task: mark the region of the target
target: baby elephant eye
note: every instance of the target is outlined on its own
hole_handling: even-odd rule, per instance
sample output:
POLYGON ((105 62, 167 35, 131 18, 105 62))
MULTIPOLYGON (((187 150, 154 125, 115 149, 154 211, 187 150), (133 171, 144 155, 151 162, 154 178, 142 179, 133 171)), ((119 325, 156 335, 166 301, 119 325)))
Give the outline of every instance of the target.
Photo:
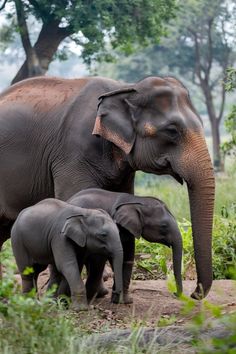
POLYGON ((160 225, 159 229, 161 234, 163 235, 167 235, 168 231, 168 227, 167 223, 164 223, 160 225))
POLYGON ((98 233, 98 236, 102 237, 106 237, 107 236, 107 232, 106 231, 102 231, 98 233))

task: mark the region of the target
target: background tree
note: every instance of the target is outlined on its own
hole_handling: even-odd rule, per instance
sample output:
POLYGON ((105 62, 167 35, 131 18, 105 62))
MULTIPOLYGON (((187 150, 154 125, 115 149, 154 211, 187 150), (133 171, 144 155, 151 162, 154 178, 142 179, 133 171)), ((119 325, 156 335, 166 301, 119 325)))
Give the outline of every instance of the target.
POLYGON ((161 73, 165 74, 174 73, 188 82, 192 82, 196 88, 194 90, 194 94, 201 92, 204 100, 205 109, 209 120, 212 134, 214 166, 220 170, 221 165, 220 140, 220 124, 222 120, 225 104, 225 87, 223 83, 227 67, 232 65, 235 59, 236 17, 236 7, 235 2, 218 0, 181 0, 178 2, 179 8, 176 17, 173 22, 168 28, 168 37, 163 39, 160 45, 152 46, 130 58, 123 58, 117 65, 114 76, 118 78, 130 81, 134 81, 145 75, 161 73))
MULTIPOLYGON (((221 145, 221 149, 222 149, 224 155, 232 155, 236 156, 236 104, 233 104, 230 111, 225 120, 225 125, 227 133, 228 132, 230 136, 229 140, 225 142, 221 145)), ((225 84, 225 88, 226 92, 231 92, 236 90, 236 69, 234 68, 228 68, 227 71, 227 75, 225 84)))
POLYGON ((181 64, 181 72, 192 76, 192 82, 200 87, 203 95, 211 127, 213 146, 213 157, 215 167, 220 168, 221 164, 220 143, 220 124, 223 116, 225 101, 225 87, 223 83, 226 73, 226 69, 232 62, 233 58, 232 54, 233 50, 232 41, 234 35, 233 31, 233 27, 229 27, 232 20, 232 26, 235 20, 235 4, 228 1, 216 0, 187 0, 181 10, 178 17, 176 32, 177 46, 175 53, 181 64))
POLYGON ((68 37, 81 47, 83 59, 89 64, 92 60, 104 58, 108 59, 109 55, 105 45, 108 39, 113 49, 119 46, 123 51, 128 52, 132 51, 132 44, 137 43, 144 45, 155 43, 164 32, 164 23, 174 16, 175 4, 175 0, 89 0, 54 0, 50 1, 46 0, 4 0, 0 8, 10 21, 7 32, 12 34, 4 37, 6 40, 12 38, 13 31, 18 31, 21 37, 22 45, 25 52, 25 61, 12 81, 14 83, 28 77, 39 75, 43 75, 47 70, 57 51, 60 44, 68 37), (39 27, 39 32, 34 41, 36 26, 29 28, 28 21, 32 16, 36 19, 39 27))

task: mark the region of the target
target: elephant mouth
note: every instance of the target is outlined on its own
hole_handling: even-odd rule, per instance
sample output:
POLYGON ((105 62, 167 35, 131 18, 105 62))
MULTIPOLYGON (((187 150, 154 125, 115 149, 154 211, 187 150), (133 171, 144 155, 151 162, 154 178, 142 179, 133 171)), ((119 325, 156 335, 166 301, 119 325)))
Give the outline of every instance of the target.
POLYGON ((160 174, 167 174, 172 176, 176 181, 182 185, 183 185, 184 181, 183 177, 181 177, 178 173, 174 171, 170 162, 167 157, 161 157, 155 161, 155 165, 157 172, 155 173, 160 174))
POLYGON ((172 175, 176 180, 176 181, 182 185, 183 185, 184 181, 184 180, 180 175, 176 173, 172 173, 172 175))

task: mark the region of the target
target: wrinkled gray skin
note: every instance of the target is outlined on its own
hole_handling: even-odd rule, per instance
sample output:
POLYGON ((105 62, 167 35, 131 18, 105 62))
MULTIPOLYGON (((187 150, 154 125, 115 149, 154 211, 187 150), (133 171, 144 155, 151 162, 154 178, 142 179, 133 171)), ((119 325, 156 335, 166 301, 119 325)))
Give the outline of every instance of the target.
MULTIPOLYGON (((78 310, 86 310, 88 305, 85 287, 80 275, 83 265, 91 255, 97 254, 106 258, 111 258, 114 266, 114 270, 116 285, 115 294, 118 299, 122 291, 123 283, 122 274, 123 252, 117 227, 108 214, 101 210, 93 210, 76 207, 55 199, 46 199, 39 203, 22 211, 19 215, 12 229, 11 235, 11 239, 13 251, 22 280, 22 288, 24 293, 28 292, 36 285, 38 274, 47 267, 51 263, 60 275, 62 284, 59 284, 58 295, 62 293, 65 279, 69 285, 73 309, 78 310), (25 275, 24 270, 28 267, 34 268, 34 273, 25 275)), ((88 284, 92 281, 88 277, 88 284)), ((91 261, 89 266, 93 267, 91 261)))
MULTIPOLYGON (((112 216, 113 220, 117 223, 120 233, 121 240, 124 252, 123 277, 124 284, 123 291, 123 299, 124 303, 131 303, 132 299, 128 293, 134 259, 135 239, 141 236, 149 242, 154 242, 163 244, 172 248, 173 252, 173 266, 177 289, 179 295, 182 291, 181 262, 182 262, 182 238, 177 224, 175 219, 163 202, 153 197, 140 197, 125 193, 112 192, 104 190, 92 188, 79 192, 66 202, 81 207, 94 209, 99 208, 103 209, 112 216)), ((95 294, 87 287, 87 292, 91 298, 95 294)), ((101 295, 105 293, 103 283, 100 287, 101 295)), ((93 274, 94 279, 98 283, 97 278, 98 274, 93 274)), ((105 258, 102 263, 105 264, 105 258)))
POLYGON ((64 79, 42 77, 25 80, 14 85, 0 95, 0 248, 3 241, 10 236, 11 225, 21 210, 45 198, 51 197, 66 200, 79 191, 91 187, 133 194, 135 171, 140 170, 150 173, 171 175, 180 183, 186 182, 188 187, 197 275, 197 287, 192 296, 197 299, 206 296, 212 284, 212 251, 211 242, 214 200, 214 174, 205 139, 201 120, 192 105, 187 90, 177 79, 169 77, 149 77, 134 84, 127 84, 104 78, 64 79))

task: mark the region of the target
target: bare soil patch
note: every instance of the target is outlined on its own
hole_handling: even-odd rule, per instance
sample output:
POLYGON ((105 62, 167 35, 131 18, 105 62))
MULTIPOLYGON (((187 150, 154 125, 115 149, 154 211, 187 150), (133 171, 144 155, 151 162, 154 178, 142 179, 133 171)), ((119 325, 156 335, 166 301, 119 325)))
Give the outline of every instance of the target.
MULTIPOLYGON (((112 280, 110 277, 105 284, 109 290, 109 294, 105 297, 101 299, 96 299, 90 307, 90 311, 86 312, 72 313, 80 326, 84 324, 84 329, 88 332, 105 332, 110 329, 115 328, 129 328, 138 324, 142 326, 154 328, 159 324, 173 324, 181 326, 189 322, 194 315, 201 309, 202 301, 195 301, 196 305, 189 315, 183 313, 184 304, 168 291, 166 280, 133 280, 131 286, 131 294, 133 298, 133 304, 126 305, 122 304, 116 305, 110 303, 112 280)), ((231 313, 236 311, 236 281, 230 280, 215 280, 210 292, 206 298, 210 303, 221 307, 223 313, 231 313)), ((187 280, 183 281, 184 291, 185 295, 190 295, 195 288, 196 280, 187 280)), ((40 274, 39 284, 39 288, 44 291, 48 277, 47 271, 40 274)))

